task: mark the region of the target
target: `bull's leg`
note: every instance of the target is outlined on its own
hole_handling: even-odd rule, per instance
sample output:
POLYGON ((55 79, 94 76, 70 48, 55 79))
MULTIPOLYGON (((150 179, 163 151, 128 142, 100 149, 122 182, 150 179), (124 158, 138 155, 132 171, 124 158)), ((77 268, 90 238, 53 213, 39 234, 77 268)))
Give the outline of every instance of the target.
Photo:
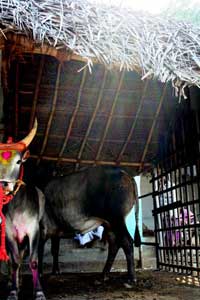
POLYGON ((127 234, 129 233, 124 233, 124 235, 121 240, 121 245, 126 257, 127 263, 128 278, 128 282, 127 287, 131 286, 131 285, 136 283, 137 280, 136 279, 135 269, 134 258, 134 253, 133 242, 132 238, 127 234))
POLYGON ((51 238, 51 251, 53 258, 53 263, 52 274, 60 274, 59 263, 58 259, 59 255, 60 238, 56 236, 51 238))
POLYGON ((38 265, 38 254, 39 236, 39 229, 38 227, 35 233, 36 234, 31 235, 31 234, 29 235, 30 249, 30 261, 29 263, 32 274, 33 280, 34 299, 37 300, 46 300, 46 299, 42 290, 42 289, 39 278, 38 265))
POLYGON ((109 232, 107 236, 108 240, 108 255, 106 263, 103 270, 103 279, 105 282, 108 278, 108 276, 114 261, 116 256, 119 249, 119 246, 116 240, 115 234, 113 232, 109 232))
POLYGON ((12 239, 7 235, 6 241, 7 239, 7 244, 9 251, 11 262, 11 286, 9 295, 7 299, 8 300, 16 300, 18 299, 19 285, 19 275, 20 261, 20 257, 18 249, 18 246, 16 241, 12 239))

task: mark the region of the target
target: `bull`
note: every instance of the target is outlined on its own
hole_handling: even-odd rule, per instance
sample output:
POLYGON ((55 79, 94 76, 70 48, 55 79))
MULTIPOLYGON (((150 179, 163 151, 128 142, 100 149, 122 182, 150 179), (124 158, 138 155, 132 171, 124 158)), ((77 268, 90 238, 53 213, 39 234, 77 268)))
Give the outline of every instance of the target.
POLYGON ((9 254, 11 263, 11 289, 7 299, 10 300, 18 300, 19 284, 19 274, 20 266, 25 250, 29 248, 29 265, 32 273, 34 297, 35 300, 44 300, 46 299, 42 290, 38 274, 38 247, 40 235, 39 223, 43 215, 45 201, 44 194, 39 189, 24 184, 20 178, 21 176, 23 164, 29 156, 29 152, 27 148, 35 136, 37 128, 37 121, 35 121, 33 128, 25 138, 19 142, 15 143, 9 141, 6 143, 0 143, 0 182, 4 195, 14 195, 12 201, 5 205, 3 210, 6 220, 6 242, 7 250, 9 254))
POLYGON ((108 255, 103 272, 103 280, 107 280, 113 263, 119 249, 122 248, 126 256, 128 273, 128 284, 132 284, 136 282, 133 252, 133 241, 127 229, 125 221, 126 217, 135 205, 136 219, 135 246, 139 246, 141 242, 138 227, 138 206, 137 187, 135 181, 125 172, 118 168, 101 166, 89 168, 75 173, 51 180, 47 185, 44 192, 46 200, 45 212, 42 221, 42 237, 40 257, 42 265, 42 259, 45 241, 50 237, 52 241, 53 269, 53 273, 59 272, 58 258, 59 250, 59 238, 67 234, 72 237, 76 233, 85 233, 94 229, 103 223, 105 230, 108 243, 108 255))

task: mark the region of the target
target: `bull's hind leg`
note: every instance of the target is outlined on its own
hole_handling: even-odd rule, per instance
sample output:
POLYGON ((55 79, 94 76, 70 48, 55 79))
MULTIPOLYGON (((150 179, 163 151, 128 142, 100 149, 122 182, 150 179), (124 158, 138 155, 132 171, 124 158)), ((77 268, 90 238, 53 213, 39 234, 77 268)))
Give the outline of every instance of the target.
POLYGON ((32 274, 33 279, 33 283, 34 299, 37 300, 46 300, 40 282, 39 278, 38 265, 38 254, 39 236, 39 225, 34 234, 33 233, 29 234, 30 252, 30 261, 29 263, 32 274))
POLYGON ((108 255, 107 259, 106 264, 103 271, 103 276, 104 280, 106 280, 110 271, 116 256, 119 249, 120 248, 122 248, 125 254, 127 263, 128 278, 128 282, 125 286, 129 287, 136 283, 136 278, 134 262, 133 249, 133 241, 127 230, 126 226, 123 222, 121 225, 116 228, 115 232, 110 232, 108 236, 108 245, 109 243, 108 251, 108 255))
POLYGON ((52 274, 57 275, 55 274, 59 274, 61 273, 59 267, 59 260, 58 262, 59 254, 60 238, 56 236, 51 238, 51 253, 53 257, 53 263, 52 274))
POLYGON ((108 277, 114 261, 117 254, 120 246, 119 245, 117 242, 116 237, 114 233, 110 231, 110 232, 107 233, 108 247, 108 255, 106 263, 103 270, 103 279, 104 281, 108 280, 108 277))
POLYGON ((128 287, 130 287, 137 282, 135 270, 134 256, 134 252, 133 241, 131 237, 127 231, 123 236, 121 240, 121 246, 125 254, 127 263, 128 279, 128 283, 125 285, 128 287))

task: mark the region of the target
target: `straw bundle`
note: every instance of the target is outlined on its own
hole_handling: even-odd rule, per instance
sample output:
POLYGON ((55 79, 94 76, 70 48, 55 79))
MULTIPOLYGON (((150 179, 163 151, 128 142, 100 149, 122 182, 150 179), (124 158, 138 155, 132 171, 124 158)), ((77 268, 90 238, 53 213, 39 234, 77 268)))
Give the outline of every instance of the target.
POLYGON ((46 43, 58 48, 65 47, 73 52, 87 59, 87 65, 91 71, 94 59, 110 68, 118 66, 121 69, 134 70, 139 71, 143 79, 147 77, 156 78, 162 82, 166 82, 171 81, 177 92, 179 92, 179 96, 185 96, 184 90, 186 86, 195 85, 200 87, 200 31, 198 27, 191 24, 176 20, 169 19, 161 16, 152 16, 147 14, 135 12, 130 9, 122 7, 107 6, 95 3, 88 0, 52 0, 40 1, 0 0, 0 18, 5 32, 11 30, 16 32, 26 34, 37 42, 46 43))

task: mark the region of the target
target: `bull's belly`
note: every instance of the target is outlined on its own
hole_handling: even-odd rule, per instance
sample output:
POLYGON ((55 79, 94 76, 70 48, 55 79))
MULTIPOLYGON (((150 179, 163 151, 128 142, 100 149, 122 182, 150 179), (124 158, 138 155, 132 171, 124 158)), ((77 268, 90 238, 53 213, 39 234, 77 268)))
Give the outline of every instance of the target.
POLYGON ((85 233, 91 231, 95 229, 102 224, 107 223, 104 219, 96 217, 86 217, 81 214, 78 214, 74 216, 71 215, 67 217, 67 221, 74 230, 74 231, 79 232, 84 234, 85 233))

